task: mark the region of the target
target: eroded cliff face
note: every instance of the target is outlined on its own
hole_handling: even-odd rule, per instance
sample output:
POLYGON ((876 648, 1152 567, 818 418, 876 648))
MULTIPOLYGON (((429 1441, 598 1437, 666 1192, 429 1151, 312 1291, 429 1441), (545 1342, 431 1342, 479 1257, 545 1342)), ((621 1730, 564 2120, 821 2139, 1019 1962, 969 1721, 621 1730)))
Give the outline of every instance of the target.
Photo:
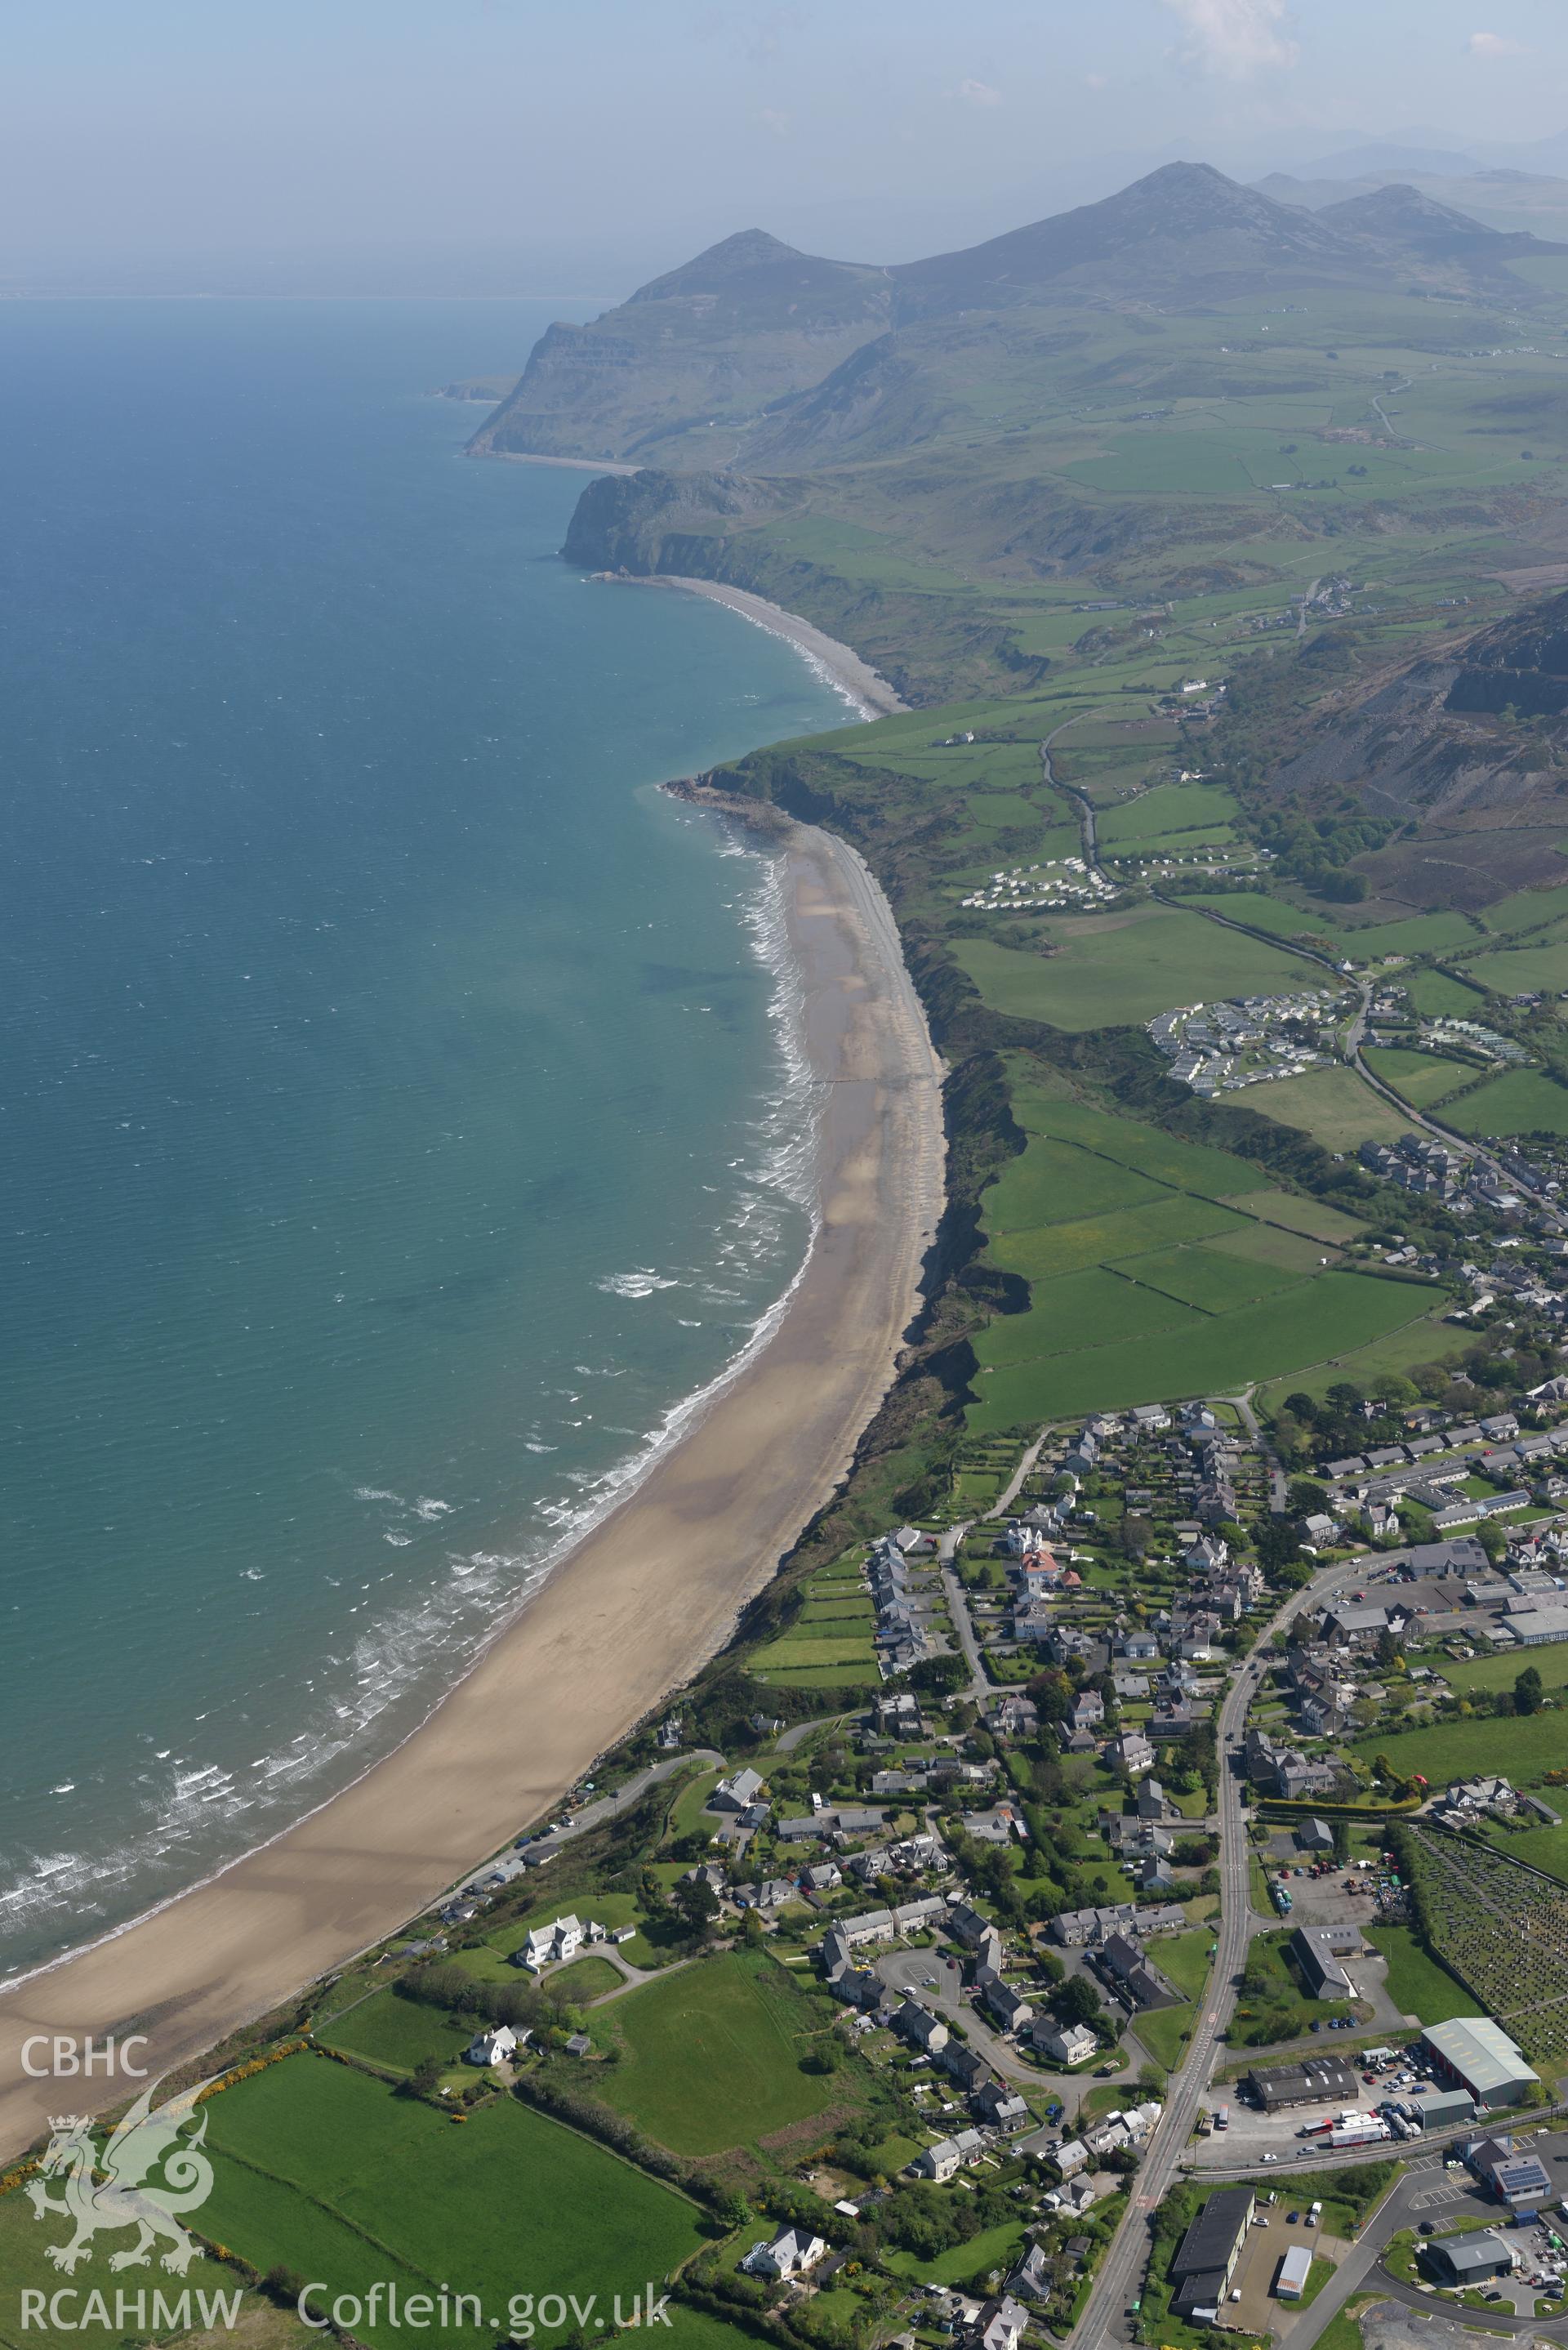
POLYGON ((788 483, 767 483, 729 473, 675 473, 647 467, 633 475, 605 476, 587 484, 574 511, 562 551, 566 560, 591 570, 621 570, 640 577, 661 573, 723 578, 729 576, 723 559, 728 538, 737 525, 783 511, 796 501, 796 493, 788 483))

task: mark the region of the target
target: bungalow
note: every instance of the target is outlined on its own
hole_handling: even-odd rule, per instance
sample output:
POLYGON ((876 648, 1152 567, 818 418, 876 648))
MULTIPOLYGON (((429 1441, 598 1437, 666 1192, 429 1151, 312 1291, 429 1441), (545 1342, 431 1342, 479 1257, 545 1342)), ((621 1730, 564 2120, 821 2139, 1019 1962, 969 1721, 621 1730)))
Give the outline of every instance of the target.
POLYGON ((781 2230, 771 2241, 759 2241, 739 2264, 746 2272, 776 2281, 788 2281, 806 2272, 826 2255, 828 2249, 826 2242, 805 2228, 791 2226, 781 2230))
POLYGON ((811 1866, 804 1870, 800 1881, 803 1889, 811 1893, 824 1893, 836 1888, 843 1884, 842 1873, 836 1863, 828 1862, 811 1866))

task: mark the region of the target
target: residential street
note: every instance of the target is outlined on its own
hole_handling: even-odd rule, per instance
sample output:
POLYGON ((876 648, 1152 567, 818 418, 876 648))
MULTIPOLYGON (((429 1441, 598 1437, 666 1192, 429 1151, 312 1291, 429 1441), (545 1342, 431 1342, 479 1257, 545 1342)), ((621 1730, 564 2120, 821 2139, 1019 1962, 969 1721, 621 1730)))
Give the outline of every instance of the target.
POLYGON ((1221 2033, 1230 2017, 1253 1925, 1250 1897, 1249 1847, 1242 1823, 1244 1783, 1231 1763, 1259 1672, 1259 1659, 1274 1632, 1365 1574, 1361 1563, 1329 1567, 1283 1606, 1261 1631, 1253 1650, 1224 1700, 1219 1718, 1221 1912, 1217 1954, 1205 2001, 1180 2070, 1170 2077, 1163 2116, 1135 2181, 1135 2191, 1116 2240, 1108 2251, 1072 2339, 1077 2350, 1099 2350, 1100 2344, 1128 2338, 1124 2330, 1127 2306, 1136 2293, 1147 2254, 1149 2220, 1182 2165, 1221 2033))

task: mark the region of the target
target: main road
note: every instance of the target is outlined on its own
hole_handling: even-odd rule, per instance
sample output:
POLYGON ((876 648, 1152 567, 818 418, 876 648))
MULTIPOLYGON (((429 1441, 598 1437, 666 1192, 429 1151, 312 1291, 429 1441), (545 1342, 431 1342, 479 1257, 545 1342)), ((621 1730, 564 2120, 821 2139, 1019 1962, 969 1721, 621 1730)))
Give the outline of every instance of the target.
POLYGON ((1231 1763, 1272 1633, 1366 1572, 1364 1562, 1328 1568, 1286 1603, 1265 1627, 1221 1705, 1218 1724, 1221 1911, 1216 1958, 1183 2063, 1168 2085, 1166 2108, 1139 2170, 1123 2222, 1105 2258, 1072 2339, 1075 2350, 1094 2350, 1118 2337, 1117 2321, 1134 2296, 1147 2253, 1149 2220, 1180 2167, 1211 2072, 1220 2035, 1230 2020, 1252 1927, 1250 1896, 1250 1850, 1243 1822, 1243 1778, 1231 1763))

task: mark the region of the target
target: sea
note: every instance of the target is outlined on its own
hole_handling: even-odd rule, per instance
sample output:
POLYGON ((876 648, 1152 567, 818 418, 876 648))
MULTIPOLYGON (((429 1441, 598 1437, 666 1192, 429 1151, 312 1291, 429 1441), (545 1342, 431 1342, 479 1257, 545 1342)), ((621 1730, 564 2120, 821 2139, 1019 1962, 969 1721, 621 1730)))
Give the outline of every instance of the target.
POLYGON ((854 722, 855 709, 782 639, 701 598, 586 581, 556 555, 584 473, 463 457, 483 409, 431 395, 454 379, 515 369, 550 317, 592 316, 602 300, 0 302, 0 1980, 124 1924, 303 1815, 409 1732, 579 1530, 632 1481, 774 1315, 809 1245, 814 1083, 800 1056, 774 861, 716 819, 670 801, 657 784, 773 740, 854 722))

